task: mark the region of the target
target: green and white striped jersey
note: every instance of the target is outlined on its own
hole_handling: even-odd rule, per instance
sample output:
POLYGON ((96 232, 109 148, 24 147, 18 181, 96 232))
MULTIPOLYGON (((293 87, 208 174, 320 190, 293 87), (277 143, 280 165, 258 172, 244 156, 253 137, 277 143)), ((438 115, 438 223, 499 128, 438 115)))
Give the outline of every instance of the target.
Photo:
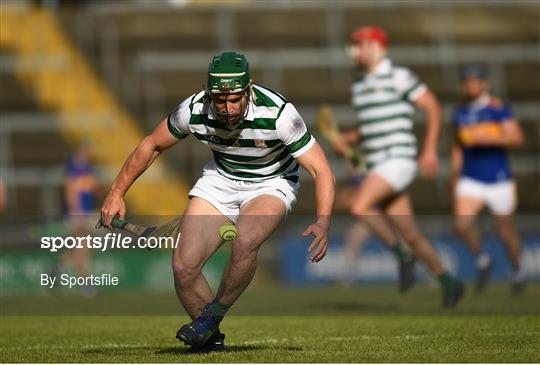
POLYGON ((384 59, 372 73, 367 74, 352 85, 352 104, 355 109, 357 124, 361 139, 361 146, 369 168, 392 158, 400 158, 415 159, 417 154, 416 138, 413 133, 413 123, 414 107, 413 102, 424 93, 427 88, 408 68, 393 66, 389 59, 384 59))
POLYGON ((171 133, 179 139, 192 135, 212 149, 214 166, 220 174, 235 180, 261 181, 277 177, 283 177, 295 182, 298 182, 298 163, 295 159, 310 149, 316 141, 308 130, 302 118, 293 105, 277 93, 258 85, 253 85, 253 90, 248 105, 247 113, 243 121, 233 129, 215 119, 210 103, 204 103, 204 91, 194 94, 181 103, 168 117, 168 126, 171 133))

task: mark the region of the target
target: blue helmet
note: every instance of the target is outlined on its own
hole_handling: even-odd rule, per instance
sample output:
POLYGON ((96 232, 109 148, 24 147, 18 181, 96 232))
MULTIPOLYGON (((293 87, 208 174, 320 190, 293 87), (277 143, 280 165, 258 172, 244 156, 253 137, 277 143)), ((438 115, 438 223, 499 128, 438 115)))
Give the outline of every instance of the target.
POLYGON ((460 71, 460 76, 461 80, 464 80, 468 78, 475 78, 481 80, 486 80, 487 76, 487 71, 485 67, 481 65, 476 64, 472 64, 470 65, 464 66, 460 71))

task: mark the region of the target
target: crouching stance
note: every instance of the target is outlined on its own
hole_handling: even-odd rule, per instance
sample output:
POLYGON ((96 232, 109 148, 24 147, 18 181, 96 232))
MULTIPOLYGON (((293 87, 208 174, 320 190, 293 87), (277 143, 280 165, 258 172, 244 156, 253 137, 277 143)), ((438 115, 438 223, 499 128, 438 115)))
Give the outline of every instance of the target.
POLYGON ((224 336, 219 329, 219 325, 228 310, 251 282, 257 266, 257 254, 261 245, 280 224, 295 203, 299 186, 299 166, 303 167, 314 178, 317 209, 316 221, 303 232, 304 236, 311 235, 315 237, 308 248, 312 262, 319 262, 326 254, 331 211, 334 199, 334 179, 323 151, 307 129, 303 120, 293 105, 277 93, 256 84, 250 79, 248 63, 245 56, 231 51, 215 56, 210 64, 206 89, 187 98, 164 120, 160 123, 152 134, 145 138, 127 160, 115 181, 102 209, 103 219, 108 225, 115 214, 123 215, 125 211, 123 196, 133 182, 163 150, 192 135, 212 150, 214 158, 205 165, 202 176, 189 193, 190 199, 180 224, 180 243, 174 250, 172 263, 177 296, 193 321, 177 330, 177 338, 192 347, 193 351, 213 351, 222 349, 224 336), (221 244, 222 240, 218 232, 221 225, 231 221, 236 224, 238 236, 232 243, 231 254, 223 275, 217 295, 213 294, 201 270, 205 263, 221 244))

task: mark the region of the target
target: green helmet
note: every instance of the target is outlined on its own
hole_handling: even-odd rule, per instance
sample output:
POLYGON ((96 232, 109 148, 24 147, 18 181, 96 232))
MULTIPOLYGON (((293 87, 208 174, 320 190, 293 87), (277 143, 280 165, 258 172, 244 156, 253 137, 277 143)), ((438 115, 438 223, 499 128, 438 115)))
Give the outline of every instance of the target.
POLYGON ((208 76, 207 91, 212 94, 221 93, 236 93, 245 90, 250 84, 249 64, 245 56, 234 52, 225 52, 213 57, 208 69, 208 76))

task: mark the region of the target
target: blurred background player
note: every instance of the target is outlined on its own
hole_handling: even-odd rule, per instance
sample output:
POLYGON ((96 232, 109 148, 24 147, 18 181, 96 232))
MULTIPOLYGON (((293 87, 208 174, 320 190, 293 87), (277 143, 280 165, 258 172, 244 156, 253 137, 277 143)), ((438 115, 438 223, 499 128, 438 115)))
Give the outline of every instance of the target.
POLYGON ((161 153, 191 134, 213 150, 213 158, 205 165, 202 176, 189 193, 190 200, 184 212, 180 225, 180 244, 174 248, 172 263, 176 294, 193 321, 181 327, 175 335, 195 352, 206 352, 224 349, 224 336, 220 331, 219 326, 229 308, 235 303, 250 283, 256 271, 258 252, 262 244, 281 223, 296 201, 299 185, 299 166, 303 167, 314 179, 317 221, 306 228, 302 236, 315 236, 309 247, 311 262, 319 262, 326 254, 331 211, 334 200, 334 178, 324 153, 309 131, 295 107, 280 95, 256 84, 251 80, 248 62, 244 55, 233 52, 225 52, 214 56, 209 65, 206 88, 188 97, 144 139, 127 159, 113 183, 101 209, 104 222, 109 225, 116 213, 123 219, 126 209, 123 197, 138 176, 142 174, 161 153), (238 236, 231 244, 231 254, 223 274, 217 294, 213 294, 201 269, 222 243, 218 231, 223 222, 236 222, 238 236))
MULTIPOLYGON (((343 253, 345 266, 340 279, 341 284, 349 285, 355 282, 358 262, 364 244, 370 235, 369 228, 361 221, 356 220, 348 225, 344 232, 343 243, 343 253)), ((346 211, 350 210, 351 197, 361 183, 365 173, 359 168, 349 163, 347 165, 348 176, 346 182, 336 193, 335 209, 338 211, 342 210, 346 211)))
POLYGON ((461 70, 462 87, 465 100, 456 108, 453 121, 456 131, 456 142, 452 148, 452 185, 454 196, 454 213, 456 230, 464 239, 472 253, 476 256, 477 277, 476 288, 480 293, 488 284, 492 268, 492 261, 489 255, 482 251, 482 243, 479 231, 475 224, 476 217, 486 205, 494 217, 497 232, 503 243, 512 267, 510 278, 512 292, 517 293, 522 291, 525 281, 524 273, 520 271, 521 243, 513 221, 513 213, 516 208, 516 188, 513 180, 507 153, 507 149, 521 146, 524 140, 520 126, 508 105, 499 99, 489 94, 486 70, 480 65, 469 65, 461 70))
MULTIPOLYGON (((75 237, 84 236, 93 233, 93 227, 97 213, 97 204, 100 193, 100 186, 95 176, 96 172, 93 163, 93 147, 89 141, 83 141, 77 148, 68 158, 65 165, 64 199, 67 216, 67 233, 75 237)), ((91 249, 85 246, 66 250, 61 256, 58 264, 52 271, 58 273, 66 272, 68 270, 74 270, 77 275, 84 276, 91 274, 91 249)), ((95 294, 95 289, 92 285, 83 289, 85 295, 91 295, 95 294)))
MULTIPOLYGON (((339 276, 340 283, 346 286, 350 285, 356 280, 360 253, 364 243, 369 236, 369 228, 361 221, 354 219, 352 223, 348 224, 343 231, 343 266, 339 276)), ((365 162, 358 148, 347 147, 345 153, 340 157, 344 158, 347 174, 347 178, 344 184, 340 186, 336 194, 335 207, 336 211, 349 211, 351 198, 354 192, 360 184, 365 174, 365 162)), ((330 145, 340 142, 340 132, 338 124, 331 107, 327 104, 323 104, 319 108, 316 119, 317 128, 321 137, 325 138, 330 145)))
POLYGON ((386 33, 382 28, 366 26, 357 29, 350 35, 350 55, 366 74, 352 85, 352 102, 357 114, 358 126, 343 133, 342 141, 333 145, 338 153, 343 153, 343 145, 360 143, 368 166, 368 174, 352 198, 350 212, 361 219, 394 250, 400 264, 400 289, 405 292, 413 283, 414 260, 399 243, 399 236, 410 246, 415 256, 425 263, 440 282, 443 292, 443 306, 456 305, 464 291, 464 285, 446 271, 431 244, 418 227, 409 195, 406 190, 417 174, 417 150, 412 121, 415 105, 426 113, 427 129, 424 145, 419 158, 418 163, 423 176, 432 178, 437 173, 438 167, 437 147, 441 121, 440 107, 433 93, 408 69, 394 66, 386 56, 388 42, 386 33))

